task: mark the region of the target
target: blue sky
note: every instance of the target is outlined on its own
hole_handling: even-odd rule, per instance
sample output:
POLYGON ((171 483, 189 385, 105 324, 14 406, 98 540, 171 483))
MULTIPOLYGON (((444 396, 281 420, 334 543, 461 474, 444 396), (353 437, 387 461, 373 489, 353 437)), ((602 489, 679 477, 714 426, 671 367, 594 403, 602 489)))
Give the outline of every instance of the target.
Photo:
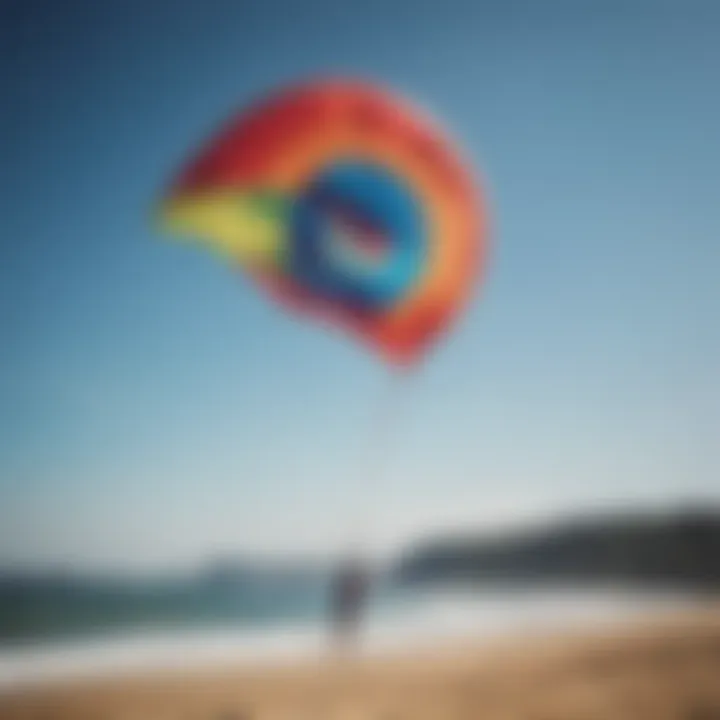
POLYGON ((150 207, 178 166, 230 113, 269 88, 326 71, 382 81, 430 107, 455 135, 485 180, 493 217, 492 257, 486 284, 472 309, 410 388, 394 440, 372 542, 385 548, 428 528, 464 524, 488 526, 563 508, 720 498, 719 463, 712 436, 720 421, 719 248, 720 99, 718 95, 720 5, 708 1, 538 2, 272 0, 254 3, 180 0, 55 2, 3 2, 0 18, 2 112, 0 118, 0 562, 73 562, 86 566, 171 566, 225 551, 325 550, 345 541, 359 505, 370 495, 355 461, 387 384, 386 369, 351 341, 284 315, 209 254, 161 239, 147 221, 150 207))

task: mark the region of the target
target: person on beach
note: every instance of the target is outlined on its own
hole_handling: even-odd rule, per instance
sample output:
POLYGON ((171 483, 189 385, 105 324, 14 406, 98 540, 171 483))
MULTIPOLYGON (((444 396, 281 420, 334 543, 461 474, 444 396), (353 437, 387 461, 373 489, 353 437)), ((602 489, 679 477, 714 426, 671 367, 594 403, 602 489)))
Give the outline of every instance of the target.
POLYGON ((346 649, 356 641, 362 620, 362 615, 366 605, 369 587, 369 578, 364 564, 358 558, 352 558, 340 564, 336 574, 331 591, 331 601, 332 627, 334 638, 339 646, 346 649))

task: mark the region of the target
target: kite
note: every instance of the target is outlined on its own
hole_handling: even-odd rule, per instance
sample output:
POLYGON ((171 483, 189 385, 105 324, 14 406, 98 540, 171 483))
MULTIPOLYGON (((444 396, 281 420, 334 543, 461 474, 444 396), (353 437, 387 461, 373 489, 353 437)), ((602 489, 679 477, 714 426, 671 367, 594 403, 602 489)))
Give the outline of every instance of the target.
POLYGON ((272 94, 235 116, 180 172, 161 203, 162 222, 171 232, 197 240, 244 269, 262 290, 288 308, 348 330, 394 366, 409 367, 418 361, 449 329, 468 303, 484 269, 487 227, 484 199, 476 181, 452 143, 426 114, 388 90, 360 81, 322 80, 294 86, 272 94))

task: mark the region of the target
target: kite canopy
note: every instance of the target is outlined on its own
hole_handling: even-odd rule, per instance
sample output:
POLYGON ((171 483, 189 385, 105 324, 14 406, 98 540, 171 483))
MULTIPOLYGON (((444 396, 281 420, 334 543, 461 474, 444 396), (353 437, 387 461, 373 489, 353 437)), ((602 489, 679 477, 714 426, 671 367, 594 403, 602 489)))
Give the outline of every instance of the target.
POLYGON ((162 221, 175 233, 192 236, 246 269, 265 291, 287 306, 350 330, 392 363, 411 365, 440 337, 465 306, 478 279, 484 259, 486 224, 481 194, 457 154, 437 128, 419 112, 386 91, 359 82, 325 81, 303 85, 275 94, 232 120, 181 173, 162 205, 162 221))

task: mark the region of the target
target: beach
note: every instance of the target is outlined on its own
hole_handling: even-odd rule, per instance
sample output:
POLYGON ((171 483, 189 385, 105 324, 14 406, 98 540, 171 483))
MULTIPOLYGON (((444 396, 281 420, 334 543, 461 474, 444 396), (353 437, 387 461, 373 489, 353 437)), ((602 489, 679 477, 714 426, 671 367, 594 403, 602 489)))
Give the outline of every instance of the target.
POLYGON ((76 680, 5 689, 0 696, 0 717, 4 720, 80 720, 94 718, 109 720, 151 719, 228 720, 243 718, 336 718, 346 720, 354 718, 437 720, 444 718, 491 718, 501 720, 665 719, 710 720, 720 717, 720 605, 708 604, 692 609, 658 612, 601 627, 478 639, 435 640, 432 644, 353 657, 328 656, 276 665, 207 666, 76 680))

